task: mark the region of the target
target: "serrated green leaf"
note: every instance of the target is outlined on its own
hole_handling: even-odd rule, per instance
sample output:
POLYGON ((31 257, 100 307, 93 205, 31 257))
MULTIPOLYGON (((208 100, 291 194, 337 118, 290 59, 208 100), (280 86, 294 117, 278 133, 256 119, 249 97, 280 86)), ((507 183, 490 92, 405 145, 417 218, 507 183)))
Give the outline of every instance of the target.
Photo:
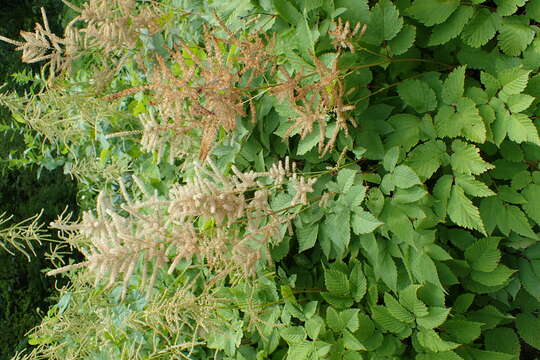
POLYGON ((417 333, 417 338, 420 345, 429 351, 438 352, 450 351, 461 345, 459 344, 441 339, 439 335, 433 330, 422 330, 417 333))
POLYGON ((367 234, 372 232, 378 227, 384 224, 376 218, 370 213, 361 209, 356 208, 353 212, 351 218, 351 222, 352 228, 354 233, 358 235, 363 234, 367 234))
POLYGON ((516 206, 511 205, 506 207, 506 212, 508 219, 508 223, 512 231, 513 231, 523 236, 528 237, 532 239, 537 239, 536 235, 533 231, 524 213, 516 206))
POLYGON ((302 16, 298 10, 287 0, 272 0, 273 3, 276 10, 280 16, 292 25, 296 25, 302 18, 302 16))
POLYGON ((431 26, 442 23, 459 7, 459 0, 415 0, 407 10, 407 14, 418 20, 427 26, 431 26))
POLYGON ((313 340, 316 340, 321 332, 323 332, 325 327, 325 322, 323 318, 322 318, 318 315, 314 315, 314 316, 308 319, 305 324, 305 328, 308 336, 313 340))
POLYGON ((474 13, 474 8, 467 6, 460 6, 445 22, 435 26, 432 31, 428 45, 432 46, 444 44, 460 35, 465 26, 469 21, 472 17, 474 13))
POLYGON ((502 92, 508 96, 514 94, 518 94, 522 92, 526 88, 531 70, 527 70, 517 67, 500 70, 497 74, 498 79, 502 86, 502 92))
POLYGON ((398 188, 406 189, 418 184, 422 184, 416 173, 409 166, 405 165, 400 165, 395 168, 393 173, 394 181, 395 186, 400 187, 398 188))
POLYGON ((339 314, 334 308, 330 307, 328 307, 326 311, 326 323, 333 331, 337 332, 341 332, 345 327, 346 326, 339 314))
POLYGON ((458 100, 456 109, 452 106, 444 105, 440 107, 435 117, 435 125, 438 137, 454 137, 463 136, 472 141, 482 143, 486 140, 486 128, 478 109, 473 101, 468 98, 462 98, 458 100))
POLYGON ((302 343, 304 339, 305 340, 307 335, 304 328, 299 326, 290 326, 280 330, 280 334, 283 339, 289 344, 297 344, 302 343))
POLYGON ((538 134, 538 130, 531 120, 527 115, 521 113, 517 113, 511 115, 509 119, 507 131, 509 138, 517 143, 529 142, 540 146, 540 138, 538 134))
POLYGON ((499 187, 499 192, 498 197, 502 200, 507 203, 518 204, 523 204, 527 203, 527 202, 524 197, 515 190, 508 186, 504 185, 499 187))
POLYGON ((464 251, 465 258, 473 270, 484 272, 490 272, 495 270, 499 262, 501 255, 500 251, 497 248, 499 242, 499 238, 493 238, 487 237, 478 240, 464 251))
POLYGON ((370 13, 368 4, 368 0, 334 0, 334 5, 336 9, 342 8, 347 10, 342 14, 340 16, 352 24, 361 23, 369 23, 369 17, 370 13))
POLYGON ((463 95, 464 91, 464 86, 465 74, 466 66, 461 66, 456 68, 449 74, 447 78, 444 82, 442 92, 442 98, 445 103, 449 105, 455 104, 460 100, 463 95))
POLYGON ((540 334, 540 319, 536 316, 532 314, 527 313, 523 313, 518 315, 516 319, 516 327, 521 338, 528 344, 540 351, 540 338, 538 334, 540 334))
POLYGON ((299 246, 298 252, 300 253, 313 247, 317 239, 319 228, 319 223, 314 223, 316 224, 305 225, 305 227, 296 229, 296 233, 299 246))
POLYGON ((461 187, 467 194, 476 197, 487 197, 496 195, 486 184, 482 182, 477 180, 472 175, 460 174, 455 175, 455 183, 461 187))
POLYGON ((497 5, 497 13, 502 16, 508 16, 513 14, 517 11, 518 7, 523 6, 526 2, 528 0, 494 0, 497 5))
POLYGON ((446 320, 451 309, 440 307, 430 307, 428 311, 429 312, 427 316, 417 318, 416 321, 419 326, 425 329, 433 329, 438 327, 442 325, 446 320))
POLYGON ((483 285, 488 286, 497 286, 505 284, 515 271, 505 266, 506 265, 499 264, 493 271, 489 272, 473 271, 471 274, 471 278, 475 281, 483 285))
POLYGON ((356 351, 363 351, 367 350, 365 346, 356 338, 356 336, 349 331, 345 329, 343 332, 343 345, 346 349, 356 351))
POLYGON ((348 168, 344 168, 340 170, 339 171, 337 175, 337 181, 339 188, 342 193, 345 193, 349 191, 354 182, 355 177, 358 172, 354 169, 348 168))
POLYGON ((351 272, 350 276, 351 294, 355 301, 358 302, 362 300, 366 293, 367 289, 367 280, 364 274, 360 263, 356 263, 351 272))
POLYGON ((417 292, 420 286, 416 285, 410 285, 399 292, 399 301, 405 308, 411 312, 417 317, 421 317, 426 316, 429 314, 427 306, 420 300, 419 300, 417 296, 417 292))
POLYGON ((540 21, 540 0, 530 0, 528 1, 526 10, 527 16, 536 21, 540 21))
POLYGON ((487 93, 488 93, 489 97, 491 97, 496 94, 496 93, 502 86, 502 85, 498 79, 492 75, 486 72, 482 71, 480 75, 480 77, 481 81, 485 88, 487 93))
POLYGON ((385 307, 392 316, 398 320, 405 323, 412 323, 415 318, 413 314, 406 309, 393 297, 389 293, 385 293, 384 296, 385 307))
POLYGON ((470 229, 474 229, 479 231, 484 234, 486 234, 482 220, 479 213, 478 209, 466 195, 461 187, 457 185, 453 185, 450 198, 448 202, 448 214, 453 222, 460 226, 470 229))
POLYGON ((416 36, 416 27, 409 25, 405 25, 397 35, 393 39, 388 42, 388 47, 391 54, 395 56, 400 55, 404 53, 411 48, 414 43, 416 36))
POLYGON ((371 10, 370 21, 364 39, 367 43, 378 44, 384 41, 393 39, 399 32, 403 26, 403 18, 399 16, 399 11, 390 0, 379 0, 371 10))
POLYGON ((457 173, 469 175, 473 174, 476 175, 480 174, 490 169, 494 168, 494 166, 484 161, 479 154, 479 149, 475 146, 459 140, 453 140, 452 147, 453 153, 450 160, 451 165, 454 172, 457 173))
POLYGON ((525 18, 514 16, 516 17, 509 17, 504 19, 502 25, 499 29, 498 43, 500 48, 506 55, 513 56, 519 56, 533 40, 535 35, 535 31, 530 26, 525 18))
POLYGON ((476 360, 512 360, 514 359, 514 355, 507 354, 498 352, 489 351, 470 348, 468 351, 472 357, 476 360))
POLYGON ((400 333, 407 328, 406 324, 394 318, 386 308, 382 306, 374 306, 372 310, 372 316, 374 321, 382 327, 382 329, 390 332, 396 334, 400 333))
POLYGON ((502 327, 494 329, 487 331, 484 335, 484 341, 486 349, 490 351, 502 352, 519 356, 521 347, 520 344, 519 339, 514 330, 506 327, 502 327))
POLYGON ((327 289, 332 295, 339 296, 346 296, 350 294, 350 286, 349 281, 346 274, 338 270, 330 268, 324 272, 325 280, 325 285, 327 289))
POLYGON ((430 88, 428 84, 423 81, 415 79, 409 79, 404 81, 397 86, 397 90, 400 97, 405 103, 414 109, 417 113, 423 113, 434 110, 437 105, 437 99, 434 91, 430 88))
POLYGON ((477 48, 484 45, 494 37, 499 26, 500 18, 498 14, 492 13, 487 9, 483 8, 477 10, 473 17, 465 27, 460 36, 467 45, 477 48))
MULTIPOLYGON (((532 265, 532 261, 525 259, 519 259, 519 272, 518 274, 522 284, 523 288, 531 295, 538 300, 540 300, 540 288, 538 285, 540 282, 540 275, 536 274, 532 265)), ((537 259, 533 261, 538 261, 537 259)))
POLYGON ((522 194, 528 202, 521 207, 525 210, 528 217, 532 219, 540 226, 540 184, 529 184, 522 192, 522 194))
POLYGON ((387 151, 383 159, 383 167, 384 167, 386 171, 391 172, 393 171, 396 165, 399 158, 400 153, 400 149, 398 146, 394 146, 387 151))
POLYGON ((471 343, 479 337, 480 337, 482 325, 485 325, 481 322, 477 322, 465 320, 457 319, 450 319, 445 322, 442 326, 446 333, 450 335, 454 340, 462 344, 471 343))
POLYGON ((418 145, 408 154, 406 164, 410 166, 420 178, 429 179, 437 170, 441 164, 441 160, 445 154, 446 150, 446 145, 440 139, 435 141, 431 141, 418 145))
POLYGON ((514 94, 508 97, 507 104, 509 109, 512 113, 516 113, 521 112, 527 109, 531 105, 535 98, 532 96, 525 94, 514 94))

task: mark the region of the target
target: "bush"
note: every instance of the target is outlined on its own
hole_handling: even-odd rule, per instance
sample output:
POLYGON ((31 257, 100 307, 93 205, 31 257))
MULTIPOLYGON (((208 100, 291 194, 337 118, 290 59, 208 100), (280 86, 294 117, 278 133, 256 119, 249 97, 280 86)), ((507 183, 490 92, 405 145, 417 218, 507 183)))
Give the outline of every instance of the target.
POLYGON ((540 259, 538 242, 540 190, 537 82, 539 62, 535 23, 539 7, 537 0, 489 1, 390 0, 258 1, 172 1, 150 2, 92 0, 72 10, 80 13, 59 38, 43 24, 20 45, 25 61, 46 60, 47 90, 32 96, 2 95, 11 112, 41 135, 55 164, 78 178, 85 213, 76 224, 60 219, 52 223, 66 244, 83 252, 86 260, 54 269, 48 275, 64 274, 73 281, 29 338, 35 349, 16 358, 93 359, 104 358, 269 359, 533 359, 538 357, 540 259))

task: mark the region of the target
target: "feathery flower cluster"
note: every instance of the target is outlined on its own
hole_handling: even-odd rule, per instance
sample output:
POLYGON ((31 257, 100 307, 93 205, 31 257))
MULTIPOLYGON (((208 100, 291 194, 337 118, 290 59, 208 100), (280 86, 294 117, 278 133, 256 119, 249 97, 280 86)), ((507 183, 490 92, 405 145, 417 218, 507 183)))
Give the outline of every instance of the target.
POLYGON ((144 194, 145 200, 132 201, 122 181, 120 188, 125 201, 121 210, 129 215, 123 217, 102 192, 98 197, 96 213, 86 212, 79 224, 52 223, 53 227, 66 232, 71 244, 80 248, 87 260, 82 263, 64 266, 48 273, 52 275, 82 267, 89 268, 95 275, 96 283, 108 276, 108 286, 112 286, 119 278, 123 278, 123 295, 125 295, 132 275, 139 265, 143 266, 141 283, 150 291, 158 275, 158 270, 166 266, 171 273, 181 260, 196 258, 206 266, 222 276, 230 274, 248 276, 254 272, 257 262, 263 258, 269 261, 268 245, 281 241, 284 227, 290 226, 297 205, 307 203, 307 194, 313 191, 314 179, 306 179, 294 172, 295 167, 286 159, 265 172, 251 172, 243 173, 233 167, 233 174, 225 175, 209 160, 210 169, 196 165, 194 178, 182 185, 178 184, 172 188, 168 200, 160 199, 155 195, 147 193, 143 184, 135 177, 135 182, 144 194), (269 203, 269 185, 284 191, 285 182, 290 182, 295 190, 294 196, 290 195, 290 205, 284 209, 272 209, 269 203), (207 222, 208 226, 197 225, 199 219, 207 222))

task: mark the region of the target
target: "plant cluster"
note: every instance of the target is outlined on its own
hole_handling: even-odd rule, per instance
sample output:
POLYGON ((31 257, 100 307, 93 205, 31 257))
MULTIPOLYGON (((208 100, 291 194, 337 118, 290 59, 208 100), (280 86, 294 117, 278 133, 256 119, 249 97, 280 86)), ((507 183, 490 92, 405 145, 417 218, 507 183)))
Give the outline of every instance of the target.
MULTIPOLYGON (((67 27, 61 59, 70 67, 54 66, 55 55, 50 57, 48 86, 37 96, 3 95, 0 100, 58 150, 58 166, 77 177, 88 199, 82 219, 77 223, 54 222, 68 245, 81 250, 87 260, 49 271, 52 276, 63 272, 73 281, 31 336, 33 351, 16 355, 18 359, 174 358, 179 359, 432 359, 465 360, 538 358, 540 325, 540 190, 539 85, 540 50, 536 24, 540 19, 540 0, 377 0, 292 0, 176 1, 147 2, 88 0, 78 15, 67 27)), ((45 25, 26 37, 55 39, 45 25)))

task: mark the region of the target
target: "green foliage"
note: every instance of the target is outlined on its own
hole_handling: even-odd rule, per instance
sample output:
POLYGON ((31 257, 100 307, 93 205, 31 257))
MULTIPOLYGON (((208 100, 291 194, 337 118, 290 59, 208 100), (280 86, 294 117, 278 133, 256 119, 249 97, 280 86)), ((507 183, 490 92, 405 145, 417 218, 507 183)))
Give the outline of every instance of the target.
MULTIPOLYGON (((161 1, 151 27, 133 20, 124 26, 125 47, 112 47, 99 29, 86 29, 88 47, 73 59, 72 68, 53 81, 63 92, 51 87, 36 96, 3 95, 3 101, 23 124, 31 125, 55 152, 32 152, 43 166, 60 167, 77 177, 90 211, 77 226, 55 222, 70 244, 82 250, 87 260, 52 272, 66 272, 73 282, 30 338, 37 347, 29 357, 69 358, 318 359, 509 359, 538 357, 540 258, 540 170, 538 42, 535 24, 539 16, 538 1, 377 0, 272 1, 161 1), (195 158, 212 160, 206 165, 192 164, 195 158), (105 71, 110 81, 98 81, 105 71), (98 189, 109 193, 96 199, 98 189), (139 288, 148 290, 144 299, 139 288)), ((110 4, 111 18, 120 22, 130 10, 134 19, 151 10, 143 2, 128 11, 110 4)))

